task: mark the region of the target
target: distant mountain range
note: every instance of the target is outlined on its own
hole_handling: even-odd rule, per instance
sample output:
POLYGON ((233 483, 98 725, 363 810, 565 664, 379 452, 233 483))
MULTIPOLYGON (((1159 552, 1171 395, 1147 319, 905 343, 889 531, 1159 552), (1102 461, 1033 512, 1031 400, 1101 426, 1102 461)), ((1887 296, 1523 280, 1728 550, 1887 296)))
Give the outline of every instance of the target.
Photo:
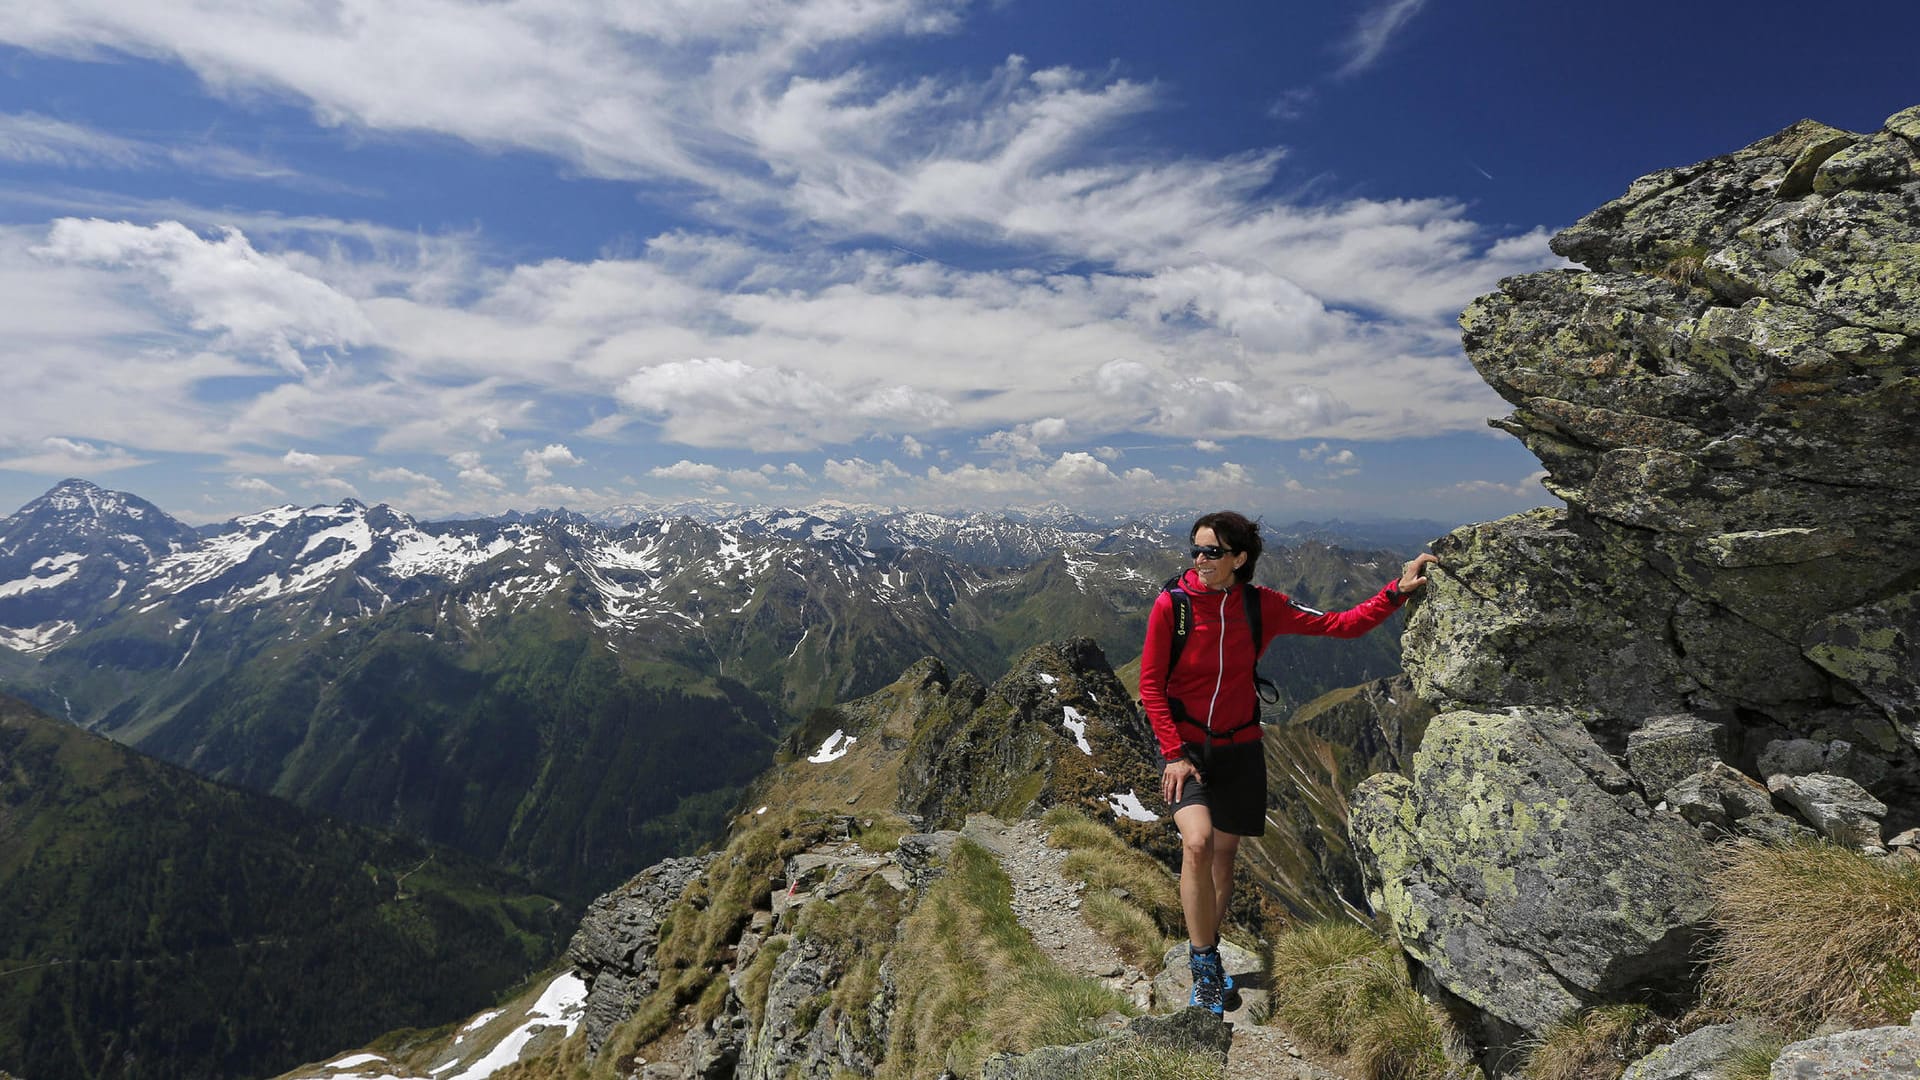
MULTIPOLYGON (((884 688, 926 658, 988 682, 1035 644, 1085 636, 1121 665, 1137 656, 1149 599, 1183 563, 1186 518, 1098 523, 1061 513, 953 516, 845 506, 648 518, 615 524, 557 510, 480 520, 421 522, 381 505, 284 506, 196 529, 134 496, 68 480, 0 523, 0 687, 60 720, 0 706, 0 896, 15 917, 0 942, 4 970, 22 969, 0 991, 0 1061, 28 1064, 27 1075, 248 1075, 259 1064, 361 1039, 360 1030, 468 1011, 552 953, 552 912, 570 912, 639 868, 712 838, 786 739, 832 718, 832 707, 884 688), (179 1045, 186 1071, 132 1067, 113 1054, 179 1045), (307 1002, 289 965, 324 968, 329 1000, 307 1002), (446 845, 404 889, 396 881, 431 849, 347 821, 446 845), (430 985, 383 973, 409 963, 434 970, 430 985), (17 1040, 58 1029, 59 1054, 17 1040), (198 996, 195 1008, 169 1007, 166 986, 198 996), (235 960, 260 942, 266 966, 235 960), (99 736, 224 784, 211 784, 99 736), (338 1001, 337 987, 381 986, 338 1001), (335 945, 335 926, 365 944, 335 945)), ((1260 580, 1317 606, 1345 606, 1375 591, 1423 541, 1353 551, 1327 543, 1343 526, 1270 533, 1260 580)), ((1277 710, 1398 670, 1397 639, 1379 632, 1353 643, 1281 638, 1264 665, 1287 695, 1277 710)))
MULTIPOLYGON (((925 655, 990 680, 1031 643, 1088 635, 1121 664, 1137 654, 1149 598, 1180 565, 1187 519, 1096 524, 1067 513, 950 516, 868 508, 756 509, 710 520, 658 517, 612 526, 564 510, 469 521, 421 522, 381 505, 283 506, 200 529, 184 525, 140 498, 70 479, 0 524, 0 687, 75 723, 201 773, 366 824, 395 828, 496 861, 575 902, 709 832, 770 757, 784 728, 810 711, 878 689, 925 655)), ((1260 579, 1316 606, 1342 606, 1373 592, 1417 544, 1356 552, 1276 534, 1260 579)), ((1379 634, 1358 645, 1283 638, 1265 665, 1294 703, 1398 669, 1396 642, 1379 634)))

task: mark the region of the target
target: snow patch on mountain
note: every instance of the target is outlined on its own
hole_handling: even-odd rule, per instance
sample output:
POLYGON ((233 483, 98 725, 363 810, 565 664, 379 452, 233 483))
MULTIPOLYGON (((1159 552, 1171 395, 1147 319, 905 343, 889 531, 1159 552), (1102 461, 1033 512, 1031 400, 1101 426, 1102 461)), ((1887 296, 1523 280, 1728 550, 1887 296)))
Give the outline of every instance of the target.
POLYGON ((1072 706, 1064 706, 1064 715, 1063 724, 1073 735, 1077 746, 1085 755, 1092 756, 1093 750, 1086 736, 1086 722, 1080 713, 1072 706))
POLYGON ((0 646, 22 652, 35 653, 50 649, 62 643, 77 631, 77 625, 69 620, 56 620, 31 627, 17 628, 0 626, 0 646))
POLYGON ((1159 820, 1159 815, 1147 810, 1134 790, 1130 789, 1125 792, 1116 792, 1111 794, 1104 800, 1116 817, 1142 822, 1151 822, 1159 820))
MULTIPOLYGON (((430 575, 452 580, 514 548, 519 532, 499 535, 488 541, 476 536, 450 532, 434 536, 416 528, 395 533, 391 539, 395 548, 385 561, 388 572, 402 578, 430 575)), ((558 567, 549 562, 550 573, 558 574, 558 567)))
MULTIPOLYGON (((19 595, 31 591, 55 588, 73 578, 79 571, 80 556, 69 556, 65 562, 47 576, 32 576, 0 584, 0 597, 19 595)), ((34 569, 38 570, 42 564, 52 561, 44 558, 36 562, 34 569)))
POLYGON ((815 754, 806 759, 809 763, 822 764, 831 762, 845 756, 856 741, 855 737, 846 735, 843 730, 836 729, 822 744, 815 754))

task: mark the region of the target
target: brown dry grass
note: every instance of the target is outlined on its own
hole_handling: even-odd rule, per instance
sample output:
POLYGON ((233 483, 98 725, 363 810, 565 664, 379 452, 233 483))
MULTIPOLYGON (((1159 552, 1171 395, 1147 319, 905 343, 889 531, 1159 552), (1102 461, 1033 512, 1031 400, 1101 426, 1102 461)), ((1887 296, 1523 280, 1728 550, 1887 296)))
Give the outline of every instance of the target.
POLYGON ((1459 1039, 1443 1013, 1414 990, 1397 945, 1350 921, 1328 921, 1301 926, 1280 936, 1274 943, 1271 976, 1273 1017, 1311 1050, 1345 1056, 1364 1080, 1432 1080, 1458 1074, 1447 1052, 1459 1039))
POLYGON ((1920 1004, 1920 863, 1873 859, 1831 844, 1812 843, 1772 846, 1746 841, 1723 846, 1710 884, 1714 897, 1713 922, 1720 935, 1710 948, 1704 985, 1707 1003, 1765 1021, 1784 1030, 1803 1030, 1831 1021, 1856 1026, 1903 1022, 1920 1004))
POLYGON ((1533 1043, 1520 1075, 1527 1080, 1616 1080, 1630 1063, 1652 1049, 1645 1027, 1652 1013, 1646 1005, 1630 1003, 1592 1008, 1562 1020, 1533 1043))

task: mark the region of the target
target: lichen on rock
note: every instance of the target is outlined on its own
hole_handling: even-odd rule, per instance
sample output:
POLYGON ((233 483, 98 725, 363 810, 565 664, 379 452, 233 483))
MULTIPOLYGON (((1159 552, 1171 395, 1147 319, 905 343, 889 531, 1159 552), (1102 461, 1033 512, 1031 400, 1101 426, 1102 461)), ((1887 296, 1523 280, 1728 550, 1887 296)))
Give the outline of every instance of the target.
POLYGON ((1504 1022, 1537 1035, 1570 1012, 1620 993, 1686 973, 1695 929, 1707 915, 1705 842, 1676 816, 1650 812, 1631 778, 1590 737, 1577 714, 1564 708, 1518 708, 1502 713, 1454 711, 1434 719, 1414 760, 1411 778, 1386 773, 1368 779, 1354 795, 1351 826, 1378 888, 1375 905, 1389 916, 1405 948, 1448 990, 1504 1022))

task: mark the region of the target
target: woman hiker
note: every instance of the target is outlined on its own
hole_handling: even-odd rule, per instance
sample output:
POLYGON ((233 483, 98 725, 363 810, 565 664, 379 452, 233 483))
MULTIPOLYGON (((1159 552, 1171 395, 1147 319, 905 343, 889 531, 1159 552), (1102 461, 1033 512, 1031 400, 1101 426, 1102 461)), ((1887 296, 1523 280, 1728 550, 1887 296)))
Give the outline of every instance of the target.
POLYGON ((1242 837, 1264 835, 1267 788, 1255 676, 1256 661, 1274 636, 1294 633, 1356 638, 1384 621, 1427 581, 1424 570, 1438 559, 1426 552, 1404 565, 1398 579, 1350 610, 1328 613, 1301 605, 1279 592, 1250 584, 1262 547, 1258 524, 1230 510, 1201 516, 1190 529, 1190 568, 1158 596, 1150 613, 1140 671, 1140 695, 1163 755, 1162 796, 1171 809, 1183 846, 1180 894, 1189 940, 1193 986, 1189 1002, 1221 1015, 1230 985, 1218 952, 1219 931, 1232 895, 1234 860, 1242 837))

